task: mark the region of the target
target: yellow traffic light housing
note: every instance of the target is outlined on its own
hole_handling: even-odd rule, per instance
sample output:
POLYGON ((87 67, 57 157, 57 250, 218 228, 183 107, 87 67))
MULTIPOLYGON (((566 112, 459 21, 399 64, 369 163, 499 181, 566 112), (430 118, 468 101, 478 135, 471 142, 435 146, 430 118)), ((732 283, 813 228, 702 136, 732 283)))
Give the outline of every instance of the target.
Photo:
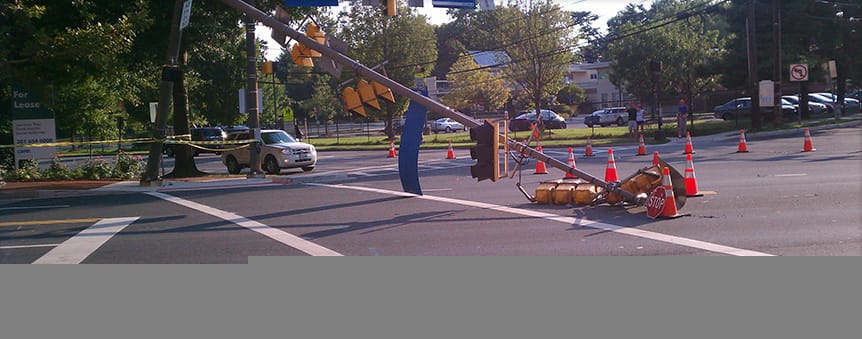
POLYGON ((375 91, 371 84, 364 80, 359 80, 357 84, 357 91, 361 99, 362 103, 366 104, 380 111, 380 105, 378 101, 376 96, 375 91))
POLYGON ((261 70, 262 74, 268 75, 273 74, 273 63, 269 61, 266 61, 261 63, 261 70))
POLYGON ((348 87, 343 89, 342 98, 343 102, 348 111, 356 113, 366 118, 366 114, 359 93, 351 87, 348 87))
POLYGON ((291 54, 294 64, 306 67, 313 67, 313 62, 311 58, 311 49, 300 43, 296 43, 291 50, 291 54))
POLYGON ((375 95, 383 99, 392 103, 396 102, 392 92, 389 88, 375 81, 371 81, 371 84, 374 90, 375 95))
MULTIPOLYGON (((312 22, 307 25, 305 33, 306 35, 322 45, 325 45, 326 41, 326 35, 316 24, 312 22)), ((311 49, 310 51, 311 57, 321 57, 322 55, 321 53, 315 50, 311 49)))

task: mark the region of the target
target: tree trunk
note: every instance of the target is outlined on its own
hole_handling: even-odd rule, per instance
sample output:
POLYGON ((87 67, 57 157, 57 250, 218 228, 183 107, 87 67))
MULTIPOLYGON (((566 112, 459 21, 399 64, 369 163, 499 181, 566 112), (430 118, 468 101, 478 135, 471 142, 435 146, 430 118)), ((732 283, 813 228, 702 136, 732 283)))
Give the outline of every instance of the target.
MULTIPOLYGON (((188 114, 189 110, 189 104, 187 86, 184 73, 182 71, 180 81, 176 83, 173 88, 174 116, 174 127, 177 135, 187 135, 190 133, 189 118, 188 114)), ((175 165, 173 171, 165 176, 167 178, 177 178, 194 177, 206 175, 207 174, 198 170, 194 161, 194 150, 191 146, 185 145, 174 145, 180 147, 175 147, 175 165)))

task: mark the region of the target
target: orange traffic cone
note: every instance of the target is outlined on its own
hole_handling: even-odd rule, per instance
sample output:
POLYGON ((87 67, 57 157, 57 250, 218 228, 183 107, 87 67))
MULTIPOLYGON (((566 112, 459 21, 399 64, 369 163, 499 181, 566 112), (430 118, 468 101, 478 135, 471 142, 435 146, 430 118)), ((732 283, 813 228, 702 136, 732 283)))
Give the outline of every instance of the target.
POLYGON ((446 159, 456 159, 452 145, 452 143, 450 139, 449 144, 446 159))
POLYGON ((686 193, 687 197, 692 197, 703 196, 703 194, 699 193, 696 181, 695 170, 694 172, 692 157, 690 153, 687 157, 687 163, 686 167, 684 171, 684 182, 686 186, 686 193))
MULTIPOLYGON (((548 174, 546 166, 546 164, 542 161, 537 160, 536 167, 534 174, 548 174)), ((542 151, 541 141, 537 141, 537 146, 536 150, 541 153, 542 151)))
POLYGON ((594 156, 591 144, 591 140, 588 136, 585 152, 585 157, 590 157, 594 156))
POLYGON ((392 158, 396 157, 397 154, 394 145, 394 141, 390 141, 390 146, 388 156, 388 158, 392 158))
POLYGON ((639 141, 639 148, 638 146, 637 156, 643 156, 647 155, 643 136, 644 135, 640 134, 639 141))
POLYGON ((690 132, 687 131, 686 134, 686 142, 685 149, 683 153, 684 154, 694 154, 697 152, 694 152, 691 139, 690 132))
POLYGON ((665 198, 664 207, 659 217, 666 218, 674 218, 679 217, 684 215, 679 214, 677 209, 674 195, 672 182, 670 178, 670 169, 664 166, 663 171, 662 183, 664 190, 665 194, 665 198))
MULTIPOLYGON (((569 147, 568 150, 569 155, 568 164, 571 168, 576 168, 576 165, 574 156, 573 151, 571 147, 569 147)), ((565 178, 570 179, 577 178, 577 176, 575 176, 569 172, 567 170, 565 177, 565 178)))
POLYGON ((652 160, 652 165, 658 166, 660 165, 659 160, 659 153, 658 151, 654 151, 653 162, 652 160))
POLYGON ((744 153, 749 152, 747 149, 745 134, 744 130, 740 130, 740 134, 738 150, 737 153, 744 153))
POLYGON ((620 181, 618 176, 612 149, 608 149, 608 158, 604 181, 609 182, 618 182, 620 181))
POLYGON ((804 129, 805 133, 804 146, 802 152, 809 152, 814 151, 817 149, 813 148, 813 144, 810 133, 809 128, 804 129))

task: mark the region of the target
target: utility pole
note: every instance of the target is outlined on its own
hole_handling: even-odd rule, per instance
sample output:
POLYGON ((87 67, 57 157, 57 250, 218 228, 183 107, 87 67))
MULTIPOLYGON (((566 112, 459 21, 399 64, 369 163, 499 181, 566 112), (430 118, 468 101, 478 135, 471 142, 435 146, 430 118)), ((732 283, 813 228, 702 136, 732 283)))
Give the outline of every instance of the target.
POLYGON ((166 128, 168 115, 171 105, 171 98, 173 90, 173 79, 171 75, 173 71, 178 71, 177 66, 180 37, 180 32, 179 28, 183 7, 183 0, 175 0, 175 5, 170 28, 168 48, 166 55, 165 66, 162 71, 162 78, 159 89, 159 99, 157 109, 156 120, 153 127, 153 137, 155 141, 151 143, 148 158, 146 170, 143 177, 140 182, 142 186, 146 185, 157 184, 161 180, 158 172, 161 165, 163 141, 166 136, 166 128))
POLYGON ((255 141, 251 144, 249 149, 250 155, 250 171, 246 178, 260 178, 264 176, 261 166, 260 152, 261 148, 260 139, 260 125, 258 103, 257 62, 257 52, 255 42, 255 19, 247 14, 245 18, 247 63, 247 69, 246 102, 248 117, 248 126, 252 136, 255 141))
POLYGON ((761 129, 761 117, 759 99, 757 51, 756 36, 756 0, 750 0, 747 11, 746 27, 747 31, 747 39, 749 83, 749 90, 751 98, 751 119, 752 129, 757 130, 761 129))
POLYGON ((775 45, 775 77, 774 75, 775 83, 774 98, 775 102, 774 111, 774 122, 776 126, 781 126, 783 123, 782 98, 782 76, 783 72, 782 63, 782 41, 781 43, 782 32, 781 9, 779 0, 773 0, 773 29, 775 45))

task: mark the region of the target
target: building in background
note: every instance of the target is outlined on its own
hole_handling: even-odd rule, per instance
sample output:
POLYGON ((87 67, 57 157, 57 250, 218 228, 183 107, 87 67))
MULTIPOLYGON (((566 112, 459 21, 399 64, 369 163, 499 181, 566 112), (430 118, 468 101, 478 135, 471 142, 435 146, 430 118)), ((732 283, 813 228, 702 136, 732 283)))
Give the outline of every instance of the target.
POLYGON ((622 106, 633 99, 630 95, 614 85, 609 79, 610 66, 610 62, 598 62, 600 63, 577 64, 572 64, 564 76, 564 84, 574 83, 584 89, 587 96, 587 103, 592 105, 595 109, 622 106))

